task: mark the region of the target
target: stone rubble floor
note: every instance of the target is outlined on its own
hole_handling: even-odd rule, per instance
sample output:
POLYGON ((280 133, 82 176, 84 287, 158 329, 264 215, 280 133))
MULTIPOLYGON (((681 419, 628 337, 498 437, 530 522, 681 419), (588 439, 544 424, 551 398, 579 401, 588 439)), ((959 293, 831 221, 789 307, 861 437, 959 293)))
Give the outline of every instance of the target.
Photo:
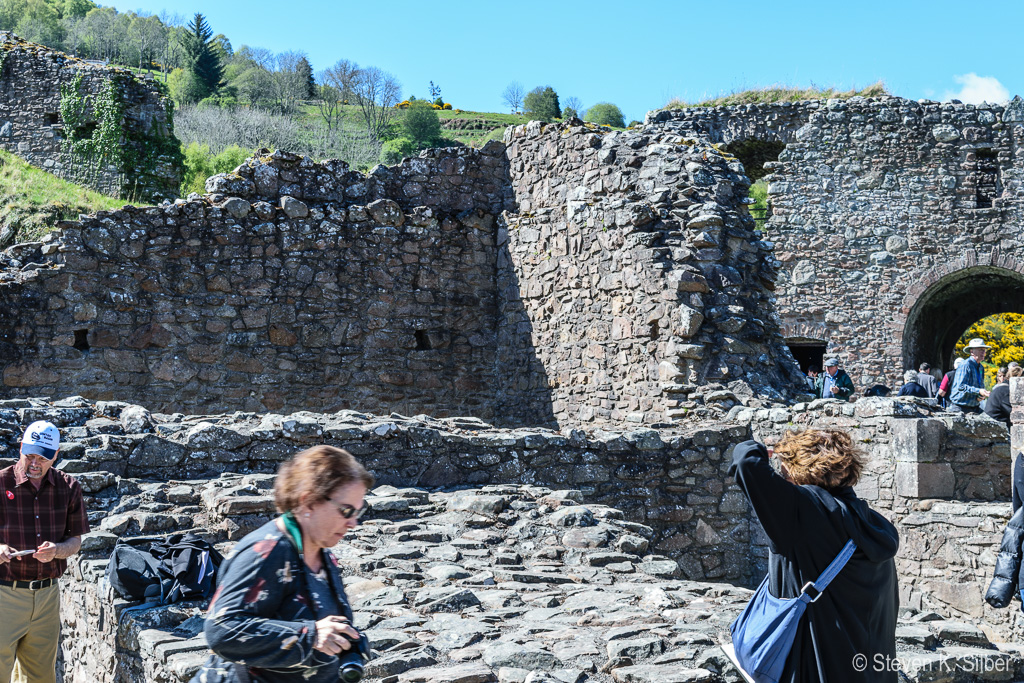
MULTIPOLYGON (((369 518, 333 550, 340 563, 358 627, 368 635, 378 656, 368 664, 368 679, 394 683, 579 683, 583 681, 627 683, 740 682, 718 644, 752 591, 730 585, 682 580, 674 559, 647 554, 649 527, 624 520, 620 510, 586 503, 579 491, 527 486, 498 486, 443 492, 381 486, 367 497, 373 508, 369 518)), ((122 479, 119 513, 103 517, 98 529, 85 538, 84 550, 102 558, 118 535, 152 532, 152 526, 199 527, 236 538, 270 517, 272 475, 226 474, 212 481, 145 483, 122 479)), ((990 643, 984 632, 974 625, 946 620, 936 613, 903 609, 897 633, 901 666, 910 681, 935 682, 1010 681, 1024 679, 1024 657, 1020 646, 990 643)), ((199 605, 185 603, 132 615, 122 642, 136 642, 153 680, 186 681, 205 658, 199 605)), ((104 560, 84 560, 83 573, 87 579, 101 575, 104 560)), ((226 554, 233 543, 225 540, 219 546, 226 554)))

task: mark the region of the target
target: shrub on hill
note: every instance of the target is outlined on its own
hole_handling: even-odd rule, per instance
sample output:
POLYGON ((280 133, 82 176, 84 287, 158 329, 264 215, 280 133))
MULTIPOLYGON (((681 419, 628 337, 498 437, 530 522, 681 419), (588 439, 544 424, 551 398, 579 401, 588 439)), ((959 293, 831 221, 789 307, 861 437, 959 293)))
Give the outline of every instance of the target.
POLYGON ((380 154, 380 162, 384 164, 391 165, 399 163, 402 159, 415 155, 418 148, 412 140, 407 137, 397 137, 383 143, 380 154))
POLYGON ((620 128, 625 127, 624 117, 620 109, 615 104, 603 102, 596 104, 586 111, 584 116, 584 120, 590 122, 620 128))
POLYGON ((547 87, 538 87, 530 91, 524 99, 524 112, 528 118, 547 122, 562 116, 557 93, 549 85, 547 87))
POLYGON ((185 160, 180 196, 184 197, 193 192, 205 194, 205 181, 213 175, 230 172, 240 165, 252 154, 253 150, 242 148, 236 145, 229 146, 216 154, 211 154, 209 146, 193 142, 184 149, 185 160))
POLYGON ((414 145, 417 150, 434 145, 441 136, 440 120, 433 105, 423 100, 416 100, 406 109, 402 118, 401 125, 403 137, 408 138, 414 145))

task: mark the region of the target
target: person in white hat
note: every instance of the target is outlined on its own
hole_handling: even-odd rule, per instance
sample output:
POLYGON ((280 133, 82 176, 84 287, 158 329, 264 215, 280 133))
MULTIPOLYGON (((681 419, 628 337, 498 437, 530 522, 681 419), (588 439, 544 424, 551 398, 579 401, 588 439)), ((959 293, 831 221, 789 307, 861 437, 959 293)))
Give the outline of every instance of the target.
POLYGON ((989 393, 984 387, 984 369, 982 364, 990 347, 980 338, 972 338, 965 348, 969 355, 956 371, 953 380, 950 395, 951 404, 948 409, 953 412, 981 413, 980 401, 988 397, 989 393))
POLYGON ((82 536, 89 528, 81 487, 74 478, 54 468, 60 448, 60 435, 56 426, 46 421, 37 421, 29 425, 24 434, 18 462, 0 471, 0 682, 12 681, 12 672, 16 671, 15 680, 37 683, 51 683, 56 680, 55 665, 60 628, 58 579, 67 568, 66 559, 79 550, 82 536))

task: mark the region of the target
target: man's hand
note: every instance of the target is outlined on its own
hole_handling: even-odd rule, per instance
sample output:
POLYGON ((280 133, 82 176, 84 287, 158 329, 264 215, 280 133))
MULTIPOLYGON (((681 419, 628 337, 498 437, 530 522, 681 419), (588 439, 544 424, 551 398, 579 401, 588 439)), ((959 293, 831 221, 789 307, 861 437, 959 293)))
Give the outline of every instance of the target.
POLYGON ((56 557, 57 547, 54 543, 47 541, 39 545, 32 557, 42 563, 49 563, 56 557))
POLYGON ((833 385, 830 389, 831 393, 833 394, 837 394, 841 391, 840 390, 837 385, 833 385))
POLYGON ((988 390, 982 389, 978 392, 982 399, 986 399, 989 397, 990 393, 988 390))
POLYGON ((10 554, 15 551, 6 544, 0 544, 0 564, 8 563, 11 559, 10 554))

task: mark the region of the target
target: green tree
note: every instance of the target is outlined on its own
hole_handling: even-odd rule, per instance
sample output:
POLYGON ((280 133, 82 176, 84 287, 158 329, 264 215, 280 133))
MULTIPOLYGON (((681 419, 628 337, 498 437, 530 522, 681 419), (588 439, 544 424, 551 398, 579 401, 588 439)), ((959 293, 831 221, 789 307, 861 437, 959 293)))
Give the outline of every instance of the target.
POLYGON ((533 88, 527 95, 523 102, 524 112, 527 117, 547 122, 560 117, 561 111, 557 94, 551 86, 533 88))
POLYGON ((21 15, 14 27, 15 32, 21 37, 32 42, 53 46, 59 45, 63 33, 58 12, 43 0, 29 0, 22 6, 21 15))
POLYGON ((216 155, 212 155, 208 145, 192 142, 184 150, 184 168, 180 193, 183 197, 192 192, 205 194, 205 181, 213 175, 230 172, 240 165, 251 155, 253 150, 244 149, 236 145, 229 146, 216 155))
POLYGON ((181 38, 188 65, 188 70, 194 74, 202 84, 206 91, 204 97, 212 93, 220 86, 223 75, 223 66, 220 60, 219 51, 213 44, 213 35, 212 30, 201 13, 196 13, 181 38))
POLYGON ((441 130, 438 116, 431 103, 421 100, 412 103, 405 111, 401 124, 403 136, 412 141, 417 150, 431 146, 441 137, 441 130))
POLYGON ((589 122, 621 128, 625 127, 624 117, 620 109, 615 104, 603 102, 595 105, 588 109, 584 116, 584 120, 589 122))
POLYGON ((168 81, 168 86, 171 96, 178 105, 195 103, 210 95, 205 85, 193 71, 178 68, 171 72, 168 81))
POLYGON ((296 66, 297 73, 304 90, 304 99, 312 99, 316 96, 317 90, 317 86, 312 67, 307 57, 303 54, 300 58, 296 66))
POLYGON ((91 10, 98 7, 92 0, 64 0, 60 12, 62 19, 78 19, 82 18, 91 10))
POLYGON ((404 136, 385 141, 381 147, 380 158, 380 162, 384 164, 391 165, 401 162, 404 158, 412 156, 416 153, 416 145, 408 138, 404 136))

